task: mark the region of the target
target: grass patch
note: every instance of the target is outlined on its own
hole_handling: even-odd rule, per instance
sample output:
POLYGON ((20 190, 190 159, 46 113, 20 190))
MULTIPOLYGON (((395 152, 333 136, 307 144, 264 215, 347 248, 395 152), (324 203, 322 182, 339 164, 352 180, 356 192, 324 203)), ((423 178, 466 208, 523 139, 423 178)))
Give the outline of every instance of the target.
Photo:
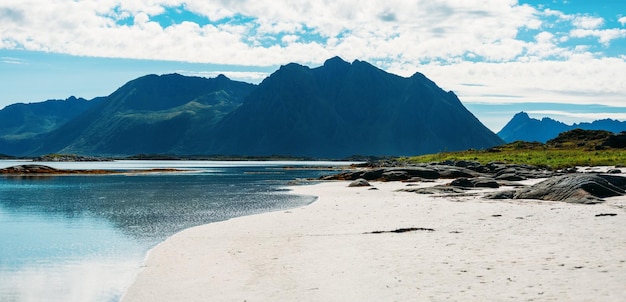
POLYGON ((607 143, 611 137, 615 137, 610 132, 602 131, 586 131, 578 129, 563 133, 556 138, 544 144, 537 142, 527 142, 519 141, 485 150, 470 150, 455 152, 444 152, 419 156, 399 158, 400 160, 410 163, 420 163, 439 162, 451 160, 456 161, 462 160, 479 162, 483 164, 496 161, 511 164, 526 164, 554 169, 560 169, 578 166, 626 166, 626 149, 610 147, 607 143))
POLYGON ((546 149, 544 150, 506 150, 498 152, 494 152, 490 150, 471 150, 456 152, 445 152, 434 154, 402 158, 399 160, 411 163, 421 163, 438 162, 450 160, 458 161, 460 160, 477 161, 483 164, 495 161, 503 162, 509 164, 527 164, 555 169, 559 169, 577 166, 626 166, 626 151, 616 149, 591 151, 574 149, 572 150, 558 150, 546 149))

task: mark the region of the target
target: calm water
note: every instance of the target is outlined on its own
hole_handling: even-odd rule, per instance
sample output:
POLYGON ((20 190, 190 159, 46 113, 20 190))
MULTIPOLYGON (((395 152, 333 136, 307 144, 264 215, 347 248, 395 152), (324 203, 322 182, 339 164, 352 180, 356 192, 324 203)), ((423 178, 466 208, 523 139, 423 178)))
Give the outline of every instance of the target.
MULTIPOLYGON (((219 162, 197 161, 120 161, 100 163, 43 163, 57 168, 76 169, 122 169, 179 168, 188 170, 180 173, 91 176, 63 176, 36 178, 0 177, 0 301, 117 301, 125 289, 132 281, 148 250, 174 233, 189 227, 239 216, 305 205, 314 201, 313 197, 288 195, 284 187, 291 180, 329 174, 328 170, 306 169, 311 166, 331 166, 339 163, 301 162, 219 162), (287 166, 301 169, 283 169, 287 166)), ((0 168, 24 163, 15 161, 0 161, 0 168)))

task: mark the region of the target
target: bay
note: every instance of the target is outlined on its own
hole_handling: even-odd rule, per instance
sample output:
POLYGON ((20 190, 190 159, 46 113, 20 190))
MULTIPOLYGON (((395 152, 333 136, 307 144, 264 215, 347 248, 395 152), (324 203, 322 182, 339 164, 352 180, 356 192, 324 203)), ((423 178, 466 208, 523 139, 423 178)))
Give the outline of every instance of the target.
POLYGON ((347 162, 278 162, 150 161, 81 162, 63 163, 39 163, 16 161, 0 161, 0 168, 21 164, 43 164, 62 169, 89 169, 134 170, 158 168, 175 168, 183 171, 162 173, 137 173, 106 175, 77 175, 42 177, 0 177, 0 301, 117 301, 140 268, 147 251, 174 233, 190 227, 240 216, 301 206, 314 202, 314 197, 289 195, 284 186, 294 179, 316 178, 331 171, 323 167, 347 165, 347 162))

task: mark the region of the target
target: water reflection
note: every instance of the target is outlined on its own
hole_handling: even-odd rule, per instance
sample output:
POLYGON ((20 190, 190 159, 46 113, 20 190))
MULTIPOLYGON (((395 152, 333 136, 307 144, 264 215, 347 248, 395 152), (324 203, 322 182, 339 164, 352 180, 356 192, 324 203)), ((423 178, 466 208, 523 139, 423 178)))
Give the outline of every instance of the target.
POLYGON ((330 172, 322 170, 279 169, 274 166, 216 167, 195 168, 193 173, 82 176, 78 175, 37 178, 0 177, 0 301, 115 301, 131 281, 147 250, 170 235, 188 227, 255 213, 299 206, 312 202, 314 197, 298 197, 289 195, 279 188, 295 178, 317 177, 330 172))
MULTIPOLYGON (((175 174, 143 175, 138 176, 116 175, 92 176, 63 176, 40 178, 8 178, 0 179, 0 203, 8 212, 24 212, 42 216, 60 215, 67 219, 82 217, 88 217, 110 221, 116 229, 137 240, 154 242, 190 226, 276 209, 301 205, 311 202, 312 198, 298 198, 280 193, 277 186, 305 171, 294 171, 275 173, 256 172, 249 169, 235 168, 223 173, 175 174)), ((307 171, 308 176, 317 172, 307 171)))

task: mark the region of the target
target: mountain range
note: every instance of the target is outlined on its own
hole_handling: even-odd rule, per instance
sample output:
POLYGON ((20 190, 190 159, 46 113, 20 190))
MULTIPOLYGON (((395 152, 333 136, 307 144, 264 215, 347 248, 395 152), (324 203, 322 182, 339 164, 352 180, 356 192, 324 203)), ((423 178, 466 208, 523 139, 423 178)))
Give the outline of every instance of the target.
POLYGON ((504 142, 488 129, 465 108, 453 92, 446 92, 419 72, 407 78, 388 73, 362 61, 347 62, 336 57, 328 60, 321 67, 311 68, 293 63, 282 66, 258 85, 234 81, 222 75, 210 79, 177 75, 149 75, 130 81, 108 96, 87 101, 75 98, 31 104, 18 104, 6 107, 0 113, 14 116, 15 122, 0 124, 0 153, 21 156, 30 156, 54 153, 121 156, 139 154, 218 155, 268 156, 273 155, 304 156, 318 158, 343 158, 353 155, 413 155, 443 151, 489 148, 504 142), (57 105, 62 106, 61 110, 43 109, 36 112, 35 107, 52 108, 57 105), (22 108, 22 113, 15 113, 15 108, 22 108))
POLYGON ((626 131, 626 121, 621 121, 610 119, 605 119, 588 122, 575 123, 571 125, 546 117, 542 118, 541 120, 532 118, 525 112, 519 112, 497 133, 505 142, 524 141, 531 142, 535 141, 545 143, 549 140, 556 138, 561 133, 575 129, 592 130, 604 130, 616 133, 626 131))
POLYGON ((98 104, 104 98, 99 98, 89 101, 82 98, 71 97, 64 100, 49 100, 44 102, 27 104, 20 103, 9 105, 0 111, 0 138, 9 139, 22 139, 32 137, 55 129, 81 114, 94 105, 98 104))

